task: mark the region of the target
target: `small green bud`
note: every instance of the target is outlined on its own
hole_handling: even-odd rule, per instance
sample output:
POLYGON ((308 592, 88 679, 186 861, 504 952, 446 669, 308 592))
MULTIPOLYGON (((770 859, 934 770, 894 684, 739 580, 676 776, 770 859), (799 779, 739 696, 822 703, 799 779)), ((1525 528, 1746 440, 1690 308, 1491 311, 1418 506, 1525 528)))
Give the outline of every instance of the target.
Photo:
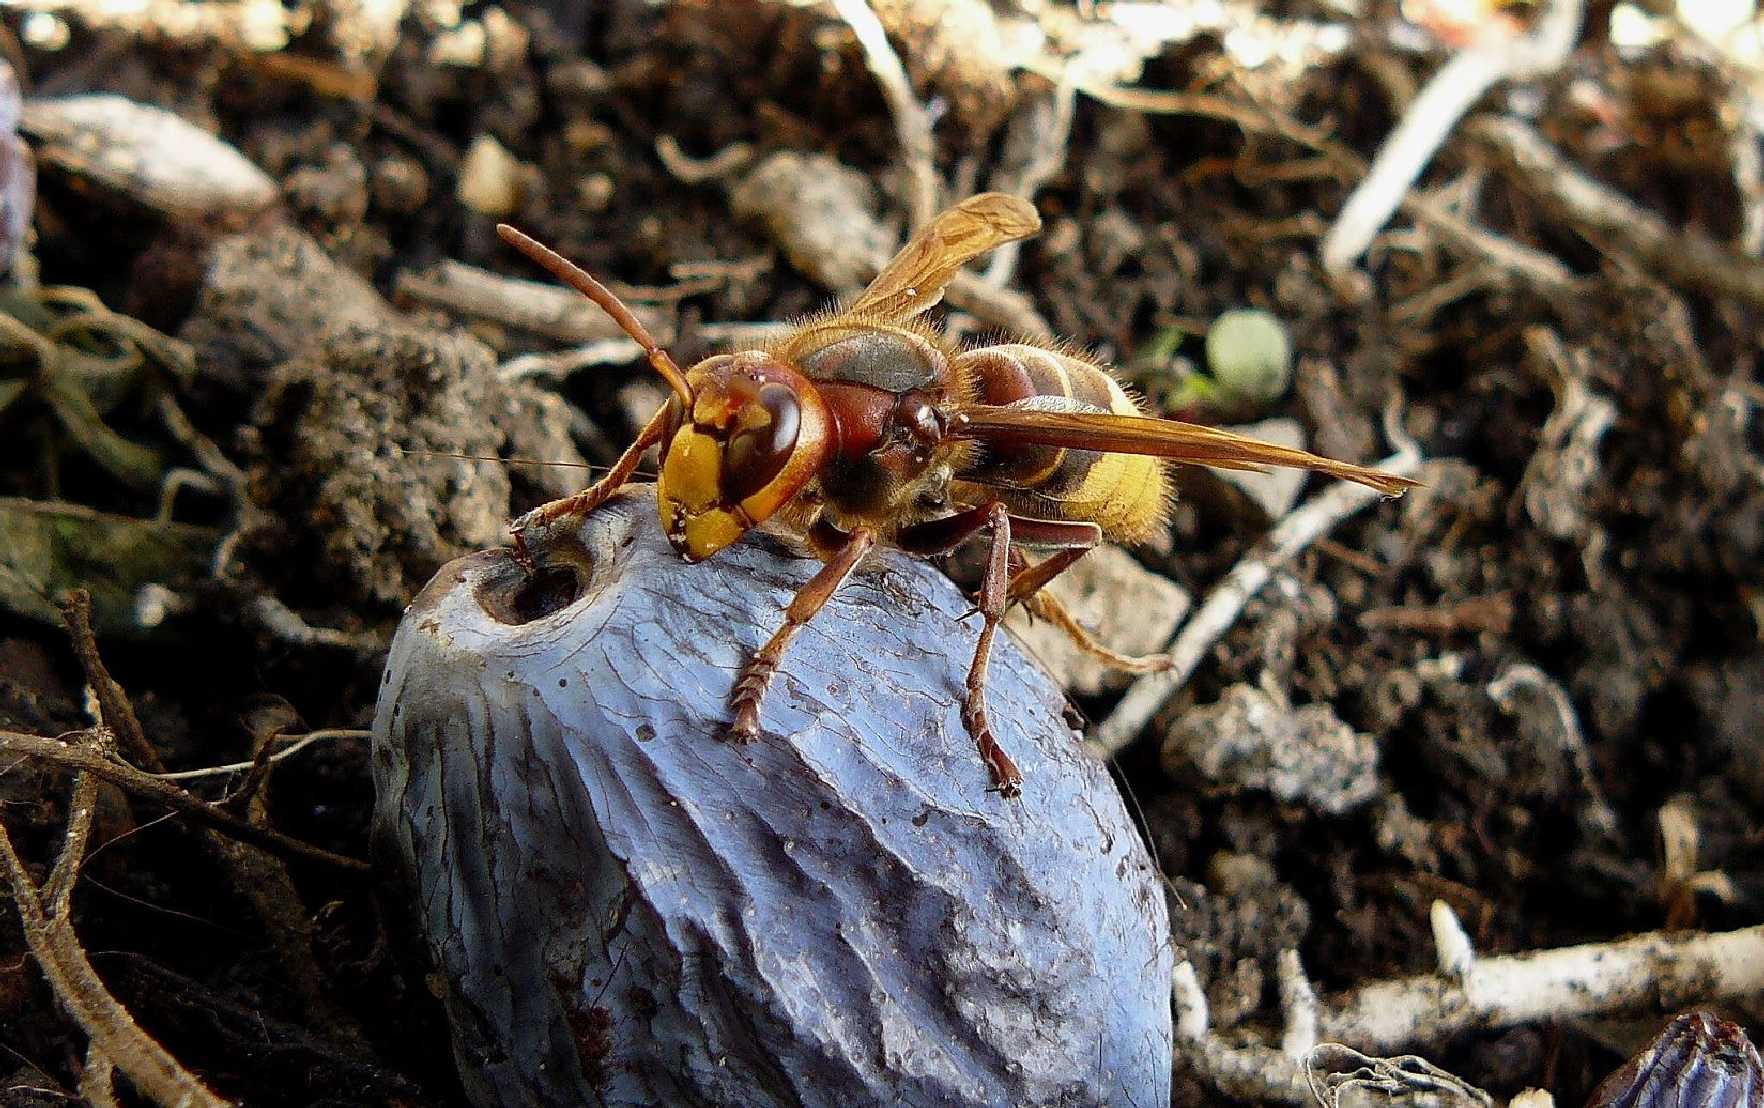
POLYGON ((1207 362, 1221 390, 1253 404, 1268 404, 1280 398, 1290 386, 1292 375, 1292 348, 1286 329, 1278 318, 1262 309, 1235 309, 1221 314, 1208 330, 1205 342, 1207 362))

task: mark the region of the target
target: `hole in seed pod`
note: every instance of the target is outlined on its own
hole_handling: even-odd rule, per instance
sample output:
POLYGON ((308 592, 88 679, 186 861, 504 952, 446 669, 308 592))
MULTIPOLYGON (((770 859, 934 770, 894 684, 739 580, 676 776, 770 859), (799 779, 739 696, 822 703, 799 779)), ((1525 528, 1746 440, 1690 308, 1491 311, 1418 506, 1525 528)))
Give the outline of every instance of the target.
POLYGON ((566 566, 552 566, 538 569, 516 590, 510 599, 510 609, 517 623, 525 623, 543 618, 573 603, 581 593, 581 582, 579 574, 574 568, 566 566))

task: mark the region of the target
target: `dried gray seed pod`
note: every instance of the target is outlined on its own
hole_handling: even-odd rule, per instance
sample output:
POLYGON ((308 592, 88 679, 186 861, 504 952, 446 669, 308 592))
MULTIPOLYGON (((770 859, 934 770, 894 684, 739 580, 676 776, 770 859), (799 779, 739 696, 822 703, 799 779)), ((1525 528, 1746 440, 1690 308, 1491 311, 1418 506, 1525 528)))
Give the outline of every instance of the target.
POLYGON ((392 647, 375 721, 376 845, 405 879, 443 987, 463 1082, 477 1105, 1152 1105, 1168 1103, 1172 1050, 1169 923, 1157 875, 1106 770, 1084 754, 1064 719, 1061 692, 1010 643, 995 648, 988 696, 999 737, 1026 774, 1023 797, 995 795, 958 715, 975 628, 958 620, 969 604, 933 567, 893 552, 874 557, 794 642, 761 714, 769 734, 746 747, 719 738, 736 670, 779 622, 790 594, 817 568, 759 538, 689 567, 667 547, 648 498, 624 496, 578 524, 537 535, 538 574, 527 580, 504 551, 475 554, 447 565, 409 608, 392 647))
POLYGON ((1675 1016, 1649 1045, 1602 1083, 1587 1104, 1587 1108, 1757 1108, 1764 1103, 1764 1065, 1757 1050, 1739 1026, 1700 1010, 1675 1016))

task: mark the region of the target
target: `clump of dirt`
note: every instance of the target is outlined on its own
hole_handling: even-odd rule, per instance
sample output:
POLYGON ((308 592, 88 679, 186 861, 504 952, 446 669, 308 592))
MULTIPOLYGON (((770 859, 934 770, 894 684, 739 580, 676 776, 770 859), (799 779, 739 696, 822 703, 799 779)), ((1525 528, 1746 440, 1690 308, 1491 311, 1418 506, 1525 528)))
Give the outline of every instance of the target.
MULTIPOLYGON (((1449 905, 1484 958, 1662 928, 1738 928, 1764 919, 1764 781, 1756 731, 1764 513, 1759 247, 1764 228, 1746 63, 1663 24, 1649 44, 1621 46, 1600 7, 1559 69, 1509 82, 1452 132, 1387 228, 1345 272, 1323 266, 1319 245, 1386 136, 1466 36, 1525 29, 1504 11, 1467 30, 1428 8, 1348 20, 1327 4, 1124 25, 1106 4, 875 3, 934 141, 930 168, 950 198, 997 186, 1031 193, 1045 232, 948 295, 945 320, 972 343, 1039 324, 1115 363, 1162 414, 1207 420, 1283 419, 1313 450, 1368 464, 1414 441, 1425 488, 1345 518, 1285 565, 1202 650, 1192 675, 1116 760, 1171 884, 1176 934, 1224 1035, 1279 1025, 1281 958, 1293 950, 1323 995, 1434 968, 1435 902, 1449 905), (1212 319, 1245 306, 1273 312, 1292 337, 1294 388, 1251 412, 1208 408, 1205 333, 1212 319), (1514 144, 1515 125, 1560 159, 1547 173, 1514 144), (1338 757, 1291 746, 1316 733, 1338 757), (939 8, 974 30, 952 39, 939 8)), ((107 92, 181 115, 238 150, 279 186, 269 210, 175 218, 60 161, 39 172, 32 263, 0 306, 0 515, 93 519, 125 536, 159 524, 201 544, 175 574, 120 563, 106 589, 102 649, 169 770, 225 765, 285 747, 240 724, 262 696, 284 698, 305 730, 368 724, 389 627, 438 564, 467 549, 501 543, 509 516, 587 483, 581 470, 486 461, 611 462, 655 399, 633 347, 540 337, 516 319, 391 296, 447 260, 499 277, 537 278, 494 234, 508 220, 586 266, 633 303, 681 362, 762 339, 866 279, 909 222, 916 170, 875 60, 833 7, 779 2, 413 7, 391 23, 340 10, 271 27, 166 0, 205 19, 152 28, 100 13, 0 11, 30 96, 107 92), (72 324, 54 286, 89 288, 137 326, 72 324), (831 236, 810 215, 847 211, 831 236)), ((421 965, 399 961, 372 888, 309 858, 287 861, 322 994, 355 1028, 324 1025, 256 913, 189 819, 107 787, 72 916, 99 975, 150 1032, 218 1089, 252 1104, 462 1103, 421 965)), ((78 670, 42 579, 9 563, 0 620, 0 723, 20 734, 91 736, 78 670)), ((1576 1104, 1636 1041, 1577 1018, 1493 1032, 1455 1028, 1412 1047, 1503 1096, 1535 1083, 1576 1104)), ((1183 473, 1167 533, 1131 553, 1140 566, 1086 583, 1099 596, 1148 571, 1192 595, 1195 611, 1276 525, 1250 497, 1207 473, 1183 473)), ((367 754, 359 735, 318 743, 255 775, 256 821, 343 856, 366 858, 367 754)), ((19 1067, 10 1085, 75 1095, 86 1036, 55 1004, 13 915, 0 910, 0 1040, 19 1067)), ((68 814, 69 775, 6 757, 4 824, 38 878, 51 868, 68 814)), ((1119 685, 1085 678, 1074 700, 1096 722, 1123 704, 1119 685)), ((1212 1074, 1188 1060, 1176 1102, 1227 1104, 1212 1074)), ((188 783, 204 799, 243 787, 244 770, 188 783)))

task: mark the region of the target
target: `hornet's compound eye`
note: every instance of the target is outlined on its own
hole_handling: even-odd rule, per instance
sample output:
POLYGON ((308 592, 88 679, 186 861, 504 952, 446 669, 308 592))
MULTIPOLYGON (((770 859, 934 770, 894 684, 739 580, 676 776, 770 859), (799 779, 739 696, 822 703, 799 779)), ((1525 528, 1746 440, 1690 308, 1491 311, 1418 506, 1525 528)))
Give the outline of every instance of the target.
POLYGON ((795 447, 801 428, 801 409, 795 392, 787 385, 775 381, 760 384, 743 379, 732 383, 731 394, 744 401, 737 413, 725 453, 722 492, 727 503, 740 503, 767 487, 783 470, 795 447))

